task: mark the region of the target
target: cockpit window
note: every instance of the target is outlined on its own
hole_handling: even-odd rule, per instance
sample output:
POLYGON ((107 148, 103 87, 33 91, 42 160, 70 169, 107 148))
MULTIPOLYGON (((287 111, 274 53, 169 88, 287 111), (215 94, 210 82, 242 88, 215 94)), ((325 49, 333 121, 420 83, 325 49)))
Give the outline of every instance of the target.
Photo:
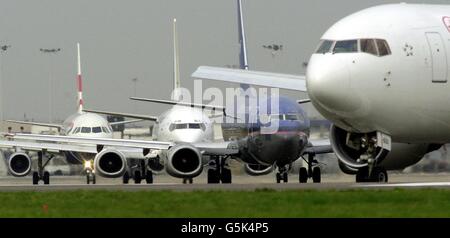
POLYGON ((91 128, 89 127, 82 127, 81 129, 81 133, 91 133, 91 128))
POLYGON ((76 134, 80 132, 80 127, 76 127, 74 131, 71 133, 76 134))
POLYGON ((361 51, 367 53, 375 55, 378 55, 377 48, 375 44, 375 40, 373 39, 361 39, 360 42, 361 51))
POLYGON ((109 132, 108 128, 104 127, 101 127, 103 132, 105 133, 109 133, 109 132))
POLYGON ((102 131, 101 127, 93 127, 92 130, 93 133, 101 133, 102 131))
POLYGON ((329 53, 331 50, 331 48, 334 42, 329 40, 323 40, 320 44, 320 45, 317 50, 316 53, 321 54, 329 53))
POLYGON ((291 121, 295 121, 299 119, 297 115, 298 114, 286 114, 285 116, 285 120, 291 121))
POLYGON ((377 39, 376 41, 379 53, 379 57, 380 56, 390 55, 391 53, 389 46, 386 40, 377 39))
POLYGON ((175 124, 175 129, 187 129, 188 127, 188 125, 186 124, 175 124))
POLYGON ((358 41, 356 40, 347 40, 343 41, 337 41, 333 50, 334 53, 349 53, 358 52, 358 41))

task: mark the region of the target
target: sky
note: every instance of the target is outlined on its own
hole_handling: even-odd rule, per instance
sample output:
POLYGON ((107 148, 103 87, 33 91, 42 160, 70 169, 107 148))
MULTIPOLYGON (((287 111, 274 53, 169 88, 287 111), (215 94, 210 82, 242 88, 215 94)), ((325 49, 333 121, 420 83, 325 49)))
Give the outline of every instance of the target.
MULTIPOLYGON (((179 40, 181 85, 189 89, 193 89, 193 80, 190 76, 199 65, 222 66, 238 64, 239 46, 238 42, 236 0, 230 0, 84 0, 0 0, 0 45, 12 45, 0 57, 0 99, 4 119, 25 119, 46 122, 50 121, 50 98, 53 122, 61 121, 76 111, 76 42, 81 43, 82 68, 84 83, 84 99, 86 108, 153 115, 159 115, 168 106, 129 101, 129 96, 169 99, 172 88, 172 19, 177 17, 179 40), (40 48, 62 48, 57 54, 43 54, 40 48), (138 78, 135 84, 133 78, 138 78)), ((250 69, 300 75, 306 73, 302 62, 307 62, 317 45, 322 34, 338 20, 350 14, 368 7, 399 1, 375 0, 306 1, 290 0, 243 0, 250 69), (283 44, 283 50, 274 54, 261 46, 270 44, 283 44)), ((291 91, 281 91, 292 99, 306 98, 307 94, 291 91)), ((204 87, 229 87, 234 85, 224 83, 203 81, 204 87)), ((413 3, 449 4, 442 1, 403 1, 413 3)), ((307 112, 313 117, 319 116, 311 105, 306 105, 307 112)))

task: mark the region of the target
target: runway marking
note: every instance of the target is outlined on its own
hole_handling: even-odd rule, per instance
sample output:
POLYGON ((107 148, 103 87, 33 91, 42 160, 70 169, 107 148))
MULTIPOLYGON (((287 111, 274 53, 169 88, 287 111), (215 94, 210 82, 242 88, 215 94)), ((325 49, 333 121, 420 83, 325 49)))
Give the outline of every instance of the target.
POLYGON ((423 182, 419 183, 403 183, 383 184, 376 184, 360 185, 356 185, 353 187, 433 187, 450 186, 450 182, 423 182))

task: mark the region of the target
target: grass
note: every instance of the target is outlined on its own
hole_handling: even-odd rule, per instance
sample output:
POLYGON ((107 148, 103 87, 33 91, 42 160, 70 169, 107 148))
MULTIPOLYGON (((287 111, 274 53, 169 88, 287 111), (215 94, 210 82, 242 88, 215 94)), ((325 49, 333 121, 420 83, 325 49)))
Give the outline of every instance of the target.
POLYGON ((392 190, 350 190, 340 191, 326 190, 276 191, 264 189, 253 191, 201 191, 185 192, 163 191, 141 191, 137 192, 115 191, 67 191, 45 192, 0 192, 0 217, 145 217, 235 217, 244 218, 295 217, 450 217, 450 190, 429 189, 405 190, 400 189, 392 190))

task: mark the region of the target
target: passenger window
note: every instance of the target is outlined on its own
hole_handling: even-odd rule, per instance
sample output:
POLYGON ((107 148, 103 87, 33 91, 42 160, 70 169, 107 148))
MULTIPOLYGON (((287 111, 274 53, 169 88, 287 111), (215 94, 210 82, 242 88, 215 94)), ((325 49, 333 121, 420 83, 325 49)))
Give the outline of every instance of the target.
POLYGON ((327 53, 331 51, 331 48, 334 42, 329 40, 323 40, 320 44, 320 45, 317 50, 316 53, 321 54, 323 54, 327 53))
POLYGON ((379 57, 380 56, 390 55, 391 53, 389 46, 386 40, 382 40, 378 39, 376 40, 379 53, 379 57))
POLYGON ((378 54, 377 49, 375 43, 376 42, 372 39, 361 39, 360 42, 361 51, 367 53, 372 54, 377 56, 378 54))
POLYGON ((358 41, 356 40, 347 40, 345 41, 337 41, 334 48, 333 52, 336 53, 347 53, 358 52, 358 41))
POLYGON ((93 133, 101 133, 102 132, 101 127, 93 127, 92 130, 93 133))
POLYGON ((89 127, 82 127, 81 129, 81 133, 91 133, 91 128, 89 127))

